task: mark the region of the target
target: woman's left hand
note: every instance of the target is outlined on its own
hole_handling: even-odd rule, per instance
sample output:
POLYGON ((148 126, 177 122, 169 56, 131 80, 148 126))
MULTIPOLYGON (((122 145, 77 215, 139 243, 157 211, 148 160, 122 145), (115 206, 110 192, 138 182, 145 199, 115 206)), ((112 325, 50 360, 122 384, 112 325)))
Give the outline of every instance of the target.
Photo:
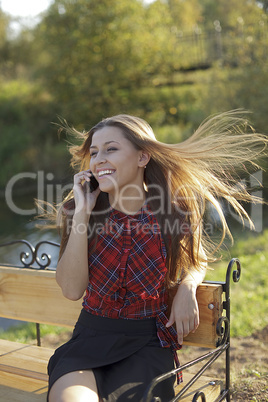
POLYGON ((177 333, 178 338, 178 342, 181 346, 183 343, 183 338, 191 332, 195 332, 199 324, 199 310, 197 301, 196 296, 196 283, 189 281, 182 281, 178 288, 177 292, 173 300, 170 317, 166 327, 171 327, 175 322, 177 333))

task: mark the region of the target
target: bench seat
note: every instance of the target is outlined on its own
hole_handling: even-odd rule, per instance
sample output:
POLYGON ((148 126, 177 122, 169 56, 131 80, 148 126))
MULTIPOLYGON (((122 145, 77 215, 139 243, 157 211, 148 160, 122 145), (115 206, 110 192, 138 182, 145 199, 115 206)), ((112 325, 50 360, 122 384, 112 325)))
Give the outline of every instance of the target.
MULTIPOLYGON (((47 324, 52 324, 72 328, 75 323, 81 309, 81 301, 73 302, 64 298, 55 280, 55 271, 37 270, 22 268, 0 266, 0 316, 8 318, 47 324)), ((47 363, 54 350, 49 348, 9 341, 0 339, 0 399, 6 402, 33 402, 46 401, 47 387, 47 363)), ((223 289, 220 283, 204 283, 197 289, 197 296, 200 312, 200 325, 197 331, 186 338, 183 344, 216 349, 219 339, 216 329, 217 320, 222 316, 223 305, 222 300, 223 289)), ((184 394, 180 400, 185 402, 192 401, 193 397, 197 390, 205 393, 207 402, 216 400, 221 391, 222 383, 213 378, 203 376, 184 394)), ((184 371, 184 383, 175 388, 177 393, 194 375, 184 371)))
MULTIPOLYGON (((21 402, 46 402, 47 384, 48 379, 47 372, 47 363, 54 350, 49 348, 37 347, 37 346, 4 340, 0 340, 0 394, 4 401, 21 402)), ((221 390, 222 383, 216 379, 202 376, 193 387, 189 389, 186 393, 180 400, 186 402, 191 402, 197 388, 206 394, 206 401, 214 401, 219 394, 221 390)), ((176 387, 177 394, 182 388, 193 376, 193 374, 184 372, 184 383, 176 387)))

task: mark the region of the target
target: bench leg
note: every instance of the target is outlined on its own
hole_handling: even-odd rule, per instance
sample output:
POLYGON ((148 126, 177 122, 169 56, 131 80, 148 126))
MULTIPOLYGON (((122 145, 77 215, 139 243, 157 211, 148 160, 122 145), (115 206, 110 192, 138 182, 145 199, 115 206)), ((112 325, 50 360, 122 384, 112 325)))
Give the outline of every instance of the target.
MULTIPOLYGON (((232 278, 234 282, 238 282, 240 278, 241 274, 241 264, 238 258, 233 258, 230 262, 228 266, 226 275, 225 292, 226 299, 224 303, 223 304, 226 311, 226 316, 230 323, 230 287, 231 273, 233 272, 232 278), (236 265, 236 269, 234 269, 234 265, 236 265)), ((229 326, 228 340, 227 338, 228 347, 226 350, 226 393, 227 391, 226 398, 226 402, 230 402, 230 328, 229 326)))
POLYGON ((41 346, 41 337, 40 328, 40 324, 38 323, 36 323, 36 332, 37 346, 41 346))

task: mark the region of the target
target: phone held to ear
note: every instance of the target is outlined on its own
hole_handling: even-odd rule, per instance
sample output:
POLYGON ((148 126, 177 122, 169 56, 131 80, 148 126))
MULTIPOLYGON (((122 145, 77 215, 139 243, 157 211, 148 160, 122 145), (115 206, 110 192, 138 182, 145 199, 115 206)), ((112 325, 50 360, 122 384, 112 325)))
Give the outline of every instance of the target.
MULTIPOLYGON (((63 212, 67 215, 74 212, 75 208, 75 203, 74 198, 72 198, 65 202, 64 203, 63 208, 63 212)), ((95 177, 94 178, 93 173, 90 178, 90 182, 88 184, 90 193, 96 190, 98 188, 99 184, 95 177)))
POLYGON ((92 177, 91 175, 89 184, 90 192, 92 192, 96 190, 98 188, 99 184, 95 177, 94 177, 92 173, 92 177))

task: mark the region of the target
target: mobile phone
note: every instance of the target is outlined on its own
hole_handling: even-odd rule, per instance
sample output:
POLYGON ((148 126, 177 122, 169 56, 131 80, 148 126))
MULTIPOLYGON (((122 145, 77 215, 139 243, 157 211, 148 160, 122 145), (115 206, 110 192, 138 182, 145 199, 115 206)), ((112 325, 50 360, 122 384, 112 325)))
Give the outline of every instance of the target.
POLYGON ((90 190, 90 192, 92 192, 96 190, 98 188, 99 184, 97 180, 96 179, 93 174, 92 174, 90 178, 89 186, 90 190))

